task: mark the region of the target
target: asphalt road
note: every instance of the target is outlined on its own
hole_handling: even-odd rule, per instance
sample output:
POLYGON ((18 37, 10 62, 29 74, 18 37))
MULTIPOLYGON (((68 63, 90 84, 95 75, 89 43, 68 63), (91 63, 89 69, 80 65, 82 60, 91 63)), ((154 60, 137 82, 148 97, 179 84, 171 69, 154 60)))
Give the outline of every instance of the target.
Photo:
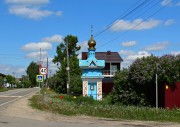
POLYGON ((14 101, 18 100, 18 99, 29 95, 29 94, 37 92, 39 90, 36 88, 30 88, 26 89, 17 89, 11 90, 4 92, 0 92, 0 109, 3 107, 8 105, 8 104, 13 102, 14 101))
POLYGON ((50 112, 45 112, 33 109, 28 105, 28 100, 31 96, 39 91, 40 90, 36 88, 32 88, 30 89, 22 89, 12 90, 5 92, 0 93, 0 127, 52 127, 180 127, 180 125, 179 124, 171 123, 160 123, 152 122, 132 121, 120 121, 109 119, 103 119, 91 117, 83 116, 72 116, 72 117, 49 113, 50 112))

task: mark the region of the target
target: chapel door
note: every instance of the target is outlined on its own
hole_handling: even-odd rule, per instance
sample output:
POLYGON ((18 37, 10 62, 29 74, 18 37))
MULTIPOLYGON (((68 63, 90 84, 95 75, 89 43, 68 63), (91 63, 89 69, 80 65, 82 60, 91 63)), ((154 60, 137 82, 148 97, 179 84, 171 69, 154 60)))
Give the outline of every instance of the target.
POLYGON ((97 83, 89 83, 88 86, 88 95, 94 99, 95 100, 97 100, 97 83))

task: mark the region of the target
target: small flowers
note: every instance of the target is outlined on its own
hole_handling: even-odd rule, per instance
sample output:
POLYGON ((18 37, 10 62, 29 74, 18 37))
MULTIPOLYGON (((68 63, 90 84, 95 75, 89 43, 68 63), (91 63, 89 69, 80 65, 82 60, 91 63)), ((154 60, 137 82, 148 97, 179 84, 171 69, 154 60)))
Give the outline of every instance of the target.
POLYGON ((61 100, 65 97, 61 95, 59 96, 60 100, 61 100))

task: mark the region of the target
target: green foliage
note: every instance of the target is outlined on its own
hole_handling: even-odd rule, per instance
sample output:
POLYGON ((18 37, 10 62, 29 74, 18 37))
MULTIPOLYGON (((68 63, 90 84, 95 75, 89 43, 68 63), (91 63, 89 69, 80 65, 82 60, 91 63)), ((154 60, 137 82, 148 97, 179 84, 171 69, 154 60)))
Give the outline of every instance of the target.
MULTIPOLYGON (((29 79, 30 82, 32 87, 37 86, 36 77, 37 74, 38 76, 39 72, 39 64, 38 66, 35 62, 31 62, 26 71, 27 75, 28 75, 29 79)), ((29 85, 28 81, 26 84, 27 85, 29 85)))
POLYGON ((22 87, 27 88, 31 87, 31 83, 28 76, 22 75, 21 82, 22 87))
POLYGON ((2 87, 4 82, 4 78, 0 76, 0 87, 2 87))
POLYGON ((6 88, 0 87, 0 92, 3 92, 8 91, 8 88, 6 88))
POLYGON ((50 112, 57 113, 67 115, 83 115, 99 117, 116 119, 123 120, 121 119, 130 120, 135 120, 154 121, 158 121, 175 122, 179 122, 180 116, 180 110, 178 109, 168 110, 170 109, 158 109, 146 107, 123 106, 119 105, 105 105, 100 100, 100 103, 94 103, 96 102, 95 100, 92 104, 89 98, 83 97, 77 98, 70 98, 65 100, 64 101, 65 97, 61 100, 57 98, 53 99, 51 97, 53 96, 46 96, 43 102, 42 101, 42 96, 34 95, 30 100, 30 105, 34 108, 41 109, 39 110, 52 111, 50 112), (86 102, 84 103, 78 103, 78 101, 81 102, 86 102))
POLYGON ((147 87, 147 85, 149 85, 154 84, 156 71, 156 62, 158 62, 158 58, 154 56, 147 56, 149 57, 144 57, 140 59, 135 60, 132 64, 129 69, 129 77, 128 77, 131 83, 137 87, 141 87, 143 91, 144 87, 147 87))
POLYGON ((15 84, 16 84, 16 80, 15 77, 11 76, 12 75, 8 75, 6 76, 7 82, 7 83, 12 84, 10 85, 15 84))
POLYGON ((95 104, 96 102, 94 99, 87 96, 88 97, 80 96, 76 96, 62 95, 58 95, 54 97, 59 99, 57 100, 61 101, 59 98, 61 96, 63 96, 63 100, 62 98, 63 101, 72 102, 76 103, 77 105, 88 104, 86 105, 91 104, 95 104))
POLYGON ((167 84, 172 85, 176 83, 178 81, 180 81, 180 56, 165 55, 159 58, 152 55, 151 56, 140 58, 142 59, 136 59, 129 68, 130 69, 125 69, 117 73, 116 74, 114 80, 115 85, 115 89, 113 90, 111 98, 112 103, 116 103, 118 102, 122 104, 129 105, 149 105, 149 104, 153 106, 155 103, 154 95, 152 95, 153 90, 155 90, 155 80, 156 73, 158 76, 158 85, 163 85, 167 84))
POLYGON ((174 85, 178 80, 179 82, 180 77, 179 64, 180 66, 179 62, 180 60, 177 55, 177 57, 176 57, 172 55, 165 55, 159 58, 158 66, 159 64, 158 69, 158 73, 159 83, 163 85, 164 84, 174 85))
POLYGON ((142 106, 146 105, 145 100, 141 97, 142 95, 139 96, 135 90, 134 85, 133 85, 129 82, 128 77, 129 72, 128 69, 124 69, 121 71, 117 72, 114 78, 115 87, 113 91, 111 97, 112 95, 112 103, 119 103, 125 105, 144 105, 142 106))
POLYGON ((71 83, 70 81, 71 85, 71 93, 77 95, 82 94, 82 86, 81 73, 81 69, 79 67, 79 61, 77 57, 71 57, 70 62, 70 66, 72 69, 70 71, 71 79, 71 83))
POLYGON ((71 93, 76 94, 82 93, 81 92, 81 81, 82 83, 80 76, 81 78, 81 70, 79 67, 78 60, 76 52, 80 50, 80 46, 77 46, 78 39, 76 36, 68 35, 64 38, 64 42, 63 42, 58 46, 57 47, 56 51, 57 55, 54 57, 53 62, 56 63, 60 64, 59 70, 57 72, 55 76, 54 74, 54 79, 57 80, 53 82, 50 87, 54 89, 56 91, 60 93, 66 93, 67 91, 67 69, 66 71, 67 64, 67 60, 66 45, 68 42, 68 48, 70 68, 70 75, 71 79, 70 84, 70 89, 71 93))

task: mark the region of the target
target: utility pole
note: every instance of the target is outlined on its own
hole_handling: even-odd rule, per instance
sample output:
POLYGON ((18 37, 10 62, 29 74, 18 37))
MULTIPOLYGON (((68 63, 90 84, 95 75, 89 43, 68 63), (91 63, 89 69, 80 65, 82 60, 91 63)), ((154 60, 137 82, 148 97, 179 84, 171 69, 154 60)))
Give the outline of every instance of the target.
MULTIPOLYGON (((48 68, 48 56, 47 58, 47 70, 48 68)), ((46 79, 48 79, 48 74, 47 72, 46 79)))
MULTIPOLYGON (((40 49, 40 63, 41 61, 41 47, 40 49)), ((41 63, 40 66, 42 66, 41 63)))
MULTIPOLYGON (((48 74, 47 72, 46 79, 46 87, 48 87, 48 74)), ((47 70, 48 68, 48 56, 47 58, 47 70)))
MULTIPOLYGON (((40 66, 42 66, 41 63, 41 47, 40 50, 40 66)), ((39 81, 39 95, 41 90, 41 85, 39 81)))
POLYGON ((158 109, 158 66, 156 62, 156 109, 158 109))
POLYGON ((66 69, 68 73, 68 77, 67 86, 67 94, 70 95, 70 74, 69 61, 69 57, 68 44, 68 38, 66 44, 67 60, 67 68, 66 69))

